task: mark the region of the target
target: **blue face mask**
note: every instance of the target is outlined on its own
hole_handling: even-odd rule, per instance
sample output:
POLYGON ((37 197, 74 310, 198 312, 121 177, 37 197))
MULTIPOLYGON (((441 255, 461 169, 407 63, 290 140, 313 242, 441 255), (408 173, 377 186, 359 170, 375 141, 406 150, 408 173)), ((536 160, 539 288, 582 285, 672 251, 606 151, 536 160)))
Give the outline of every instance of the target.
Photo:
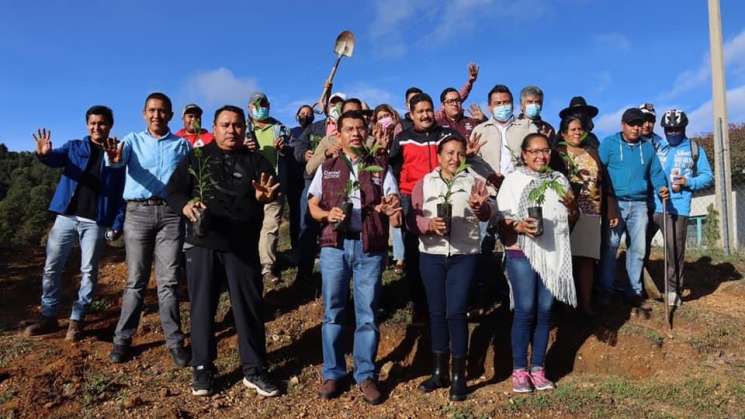
POLYGON ((669 134, 665 134, 667 140, 670 145, 675 146, 679 145, 683 140, 685 138, 684 134, 669 134))
POLYGON ((269 108, 265 107, 254 107, 252 111, 252 115, 253 119, 260 121, 267 119, 269 116, 269 108))
POLYGON ((541 108, 542 110, 541 105, 535 103, 531 103, 526 105, 525 111, 525 115, 530 119, 535 119, 540 116, 541 108))
POLYGON ((501 122, 505 122, 511 118, 513 114, 513 107, 510 103, 506 105, 499 105, 492 108, 492 112, 495 119, 501 122))

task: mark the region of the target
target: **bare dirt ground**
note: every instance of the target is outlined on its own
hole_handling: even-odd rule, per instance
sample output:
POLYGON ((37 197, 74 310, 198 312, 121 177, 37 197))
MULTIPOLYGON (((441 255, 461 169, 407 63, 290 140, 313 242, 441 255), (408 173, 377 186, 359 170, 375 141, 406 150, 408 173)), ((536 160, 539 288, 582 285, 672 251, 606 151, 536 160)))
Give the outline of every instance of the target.
MULTIPOLYGON (((251 418, 378 417, 415 418, 438 417, 465 418, 506 417, 745 417, 745 279, 745 262, 739 257, 712 257, 691 252, 687 261, 689 294, 676 314, 673 332, 669 332, 664 321, 664 305, 652 301, 649 310, 633 310, 619 301, 592 321, 581 317, 565 307, 557 307, 547 361, 547 373, 559 386, 554 392, 520 395, 510 394, 511 356, 509 342, 510 314, 498 307, 472 326, 468 369, 471 395, 464 403, 449 403, 446 389, 424 396, 415 389, 428 372, 430 362, 426 327, 410 325, 411 316, 405 306, 407 286, 390 270, 384 276, 378 363, 387 400, 380 406, 367 406, 353 386, 337 400, 323 402, 315 395, 320 381, 322 304, 314 283, 294 283, 294 268, 283 270, 283 285, 265 289, 268 351, 272 374, 282 382, 285 395, 265 400, 242 386, 234 329, 228 323, 219 326, 218 393, 209 399, 190 396, 191 370, 175 368, 165 348, 158 317, 153 280, 146 298, 146 308, 135 344, 136 357, 123 365, 113 365, 107 360, 126 274, 122 251, 109 249, 102 265, 96 303, 92 307, 84 339, 75 345, 64 340, 65 319, 59 332, 38 338, 21 337, 18 323, 36 314, 44 258, 43 249, 2 251, 0 263, 0 417, 244 417, 251 418)), ((76 260, 71 260, 65 279, 63 313, 67 315, 77 284, 76 260)), ((185 332, 190 328, 186 289, 181 307, 185 332)), ((221 299, 218 320, 229 310, 226 298, 221 299)), ((490 278, 496 277, 494 267, 479 270, 490 278)), ((662 272, 660 258, 653 260, 653 272, 662 272)))

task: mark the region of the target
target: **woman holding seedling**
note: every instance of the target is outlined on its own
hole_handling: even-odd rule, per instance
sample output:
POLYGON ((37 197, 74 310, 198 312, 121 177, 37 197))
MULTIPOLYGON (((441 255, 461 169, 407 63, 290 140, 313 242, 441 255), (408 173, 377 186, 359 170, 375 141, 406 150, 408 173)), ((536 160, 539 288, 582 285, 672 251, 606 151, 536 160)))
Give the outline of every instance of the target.
POLYGON ((511 289, 511 300, 514 307, 512 330, 513 373, 512 378, 514 392, 529 392, 533 390, 549 390, 554 388, 554 384, 545 377, 544 360, 548 343, 551 307, 555 298, 574 307, 577 303, 572 272, 572 258, 570 242, 570 223, 574 222, 578 214, 575 201, 568 181, 561 173, 551 170, 548 165, 551 154, 549 141, 544 135, 535 133, 526 136, 521 145, 521 159, 523 164, 505 178, 497 197, 497 204, 503 218, 500 235, 505 247, 506 270, 511 289), (531 365, 528 370, 528 345, 532 345, 531 365))
POLYGON ((470 173, 466 164, 466 141, 459 137, 451 136, 443 139, 437 146, 438 167, 423 177, 414 187, 412 194, 413 210, 408 221, 409 228, 419 235, 420 267, 428 304, 432 338, 433 366, 432 376, 418 387, 421 391, 427 393, 449 385, 448 366, 452 352, 452 384, 450 388, 450 400, 463 401, 467 395, 465 372, 468 338, 466 313, 469 290, 473 278, 480 247, 479 222, 488 220, 497 213, 494 202, 490 200, 484 181, 470 173))
POLYGON ((595 266, 600 257, 601 223, 601 216, 605 215, 613 228, 618 224, 617 205, 607 174, 595 148, 587 145, 585 141, 587 133, 583 119, 579 116, 571 115, 561 121, 559 133, 561 140, 551 157, 551 167, 567 177, 577 200, 579 217, 571 234, 572 259, 580 305, 585 315, 593 315, 591 300, 595 266))

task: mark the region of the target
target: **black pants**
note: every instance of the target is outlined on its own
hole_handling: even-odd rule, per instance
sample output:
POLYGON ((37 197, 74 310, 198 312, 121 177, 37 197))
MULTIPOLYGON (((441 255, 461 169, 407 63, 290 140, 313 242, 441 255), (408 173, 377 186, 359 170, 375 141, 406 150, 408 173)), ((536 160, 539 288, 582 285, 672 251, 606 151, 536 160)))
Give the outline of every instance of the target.
MULTIPOLYGON (((419 262, 419 236, 414 232, 404 229, 403 233, 405 267, 405 276, 409 287, 410 297, 416 309, 422 311, 426 310, 426 299, 424 287, 421 276, 419 262)), ((401 204, 405 219, 412 216, 413 209, 410 195, 401 195, 401 204)))
POLYGON ((249 376, 263 372, 266 353, 265 330, 262 314, 262 285, 258 255, 253 258, 196 246, 186 250, 187 273, 191 303, 191 328, 192 366, 211 365, 217 356, 215 333, 215 316, 221 290, 221 282, 226 281, 238 336, 240 359, 244 375, 249 376))
POLYGON ((667 214, 667 232, 664 228, 663 214, 657 212, 654 216, 654 225, 653 232, 655 235, 658 230, 662 231, 665 244, 665 249, 668 260, 667 270, 665 274, 669 292, 675 292, 680 295, 682 291, 685 279, 684 272, 684 265, 687 236, 688 222, 688 217, 674 214, 667 214))

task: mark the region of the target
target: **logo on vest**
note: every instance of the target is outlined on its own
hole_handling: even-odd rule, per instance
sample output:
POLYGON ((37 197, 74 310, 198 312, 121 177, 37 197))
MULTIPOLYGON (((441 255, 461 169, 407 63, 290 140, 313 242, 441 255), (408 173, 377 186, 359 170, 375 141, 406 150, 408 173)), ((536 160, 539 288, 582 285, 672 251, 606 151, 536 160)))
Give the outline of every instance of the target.
POLYGON ((324 170, 323 173, 323 178, 326 179, 339 179, 341 176, 341 172, 338 170, 324 170))

